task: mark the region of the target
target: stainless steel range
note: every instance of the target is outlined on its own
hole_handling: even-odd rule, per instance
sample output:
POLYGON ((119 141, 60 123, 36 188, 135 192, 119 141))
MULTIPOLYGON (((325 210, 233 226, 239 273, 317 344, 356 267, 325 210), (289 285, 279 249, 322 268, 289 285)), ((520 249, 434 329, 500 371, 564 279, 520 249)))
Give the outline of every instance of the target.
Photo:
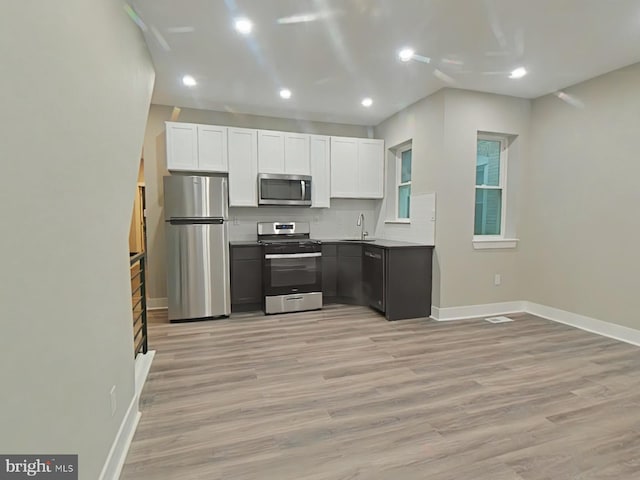
POLYGON ((264 309, 266 314, 322 309, 322 293, 321 242, 309 238, 310 228, 309 223, 303 222, 259 222, 258 227, 258 238, 263 250, 263 279, 264 309))

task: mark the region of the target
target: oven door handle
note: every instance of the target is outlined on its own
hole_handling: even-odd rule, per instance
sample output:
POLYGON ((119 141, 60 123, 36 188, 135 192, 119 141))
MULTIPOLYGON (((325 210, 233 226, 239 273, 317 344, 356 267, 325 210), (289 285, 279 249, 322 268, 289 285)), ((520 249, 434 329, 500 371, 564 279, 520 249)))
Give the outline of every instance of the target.
POLYGON ((321 257, 323 253, 319 252, 315 252, 311 253, 306 253, 284 254, 265 254, 265 259, 287 259, 302 258, 321 257))

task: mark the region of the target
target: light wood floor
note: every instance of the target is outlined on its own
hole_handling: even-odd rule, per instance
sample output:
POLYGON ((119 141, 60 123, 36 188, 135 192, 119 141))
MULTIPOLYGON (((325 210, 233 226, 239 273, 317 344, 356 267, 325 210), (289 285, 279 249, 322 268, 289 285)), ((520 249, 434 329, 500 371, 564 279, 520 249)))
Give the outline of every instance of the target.
POLYGON ((424 319, 389 322, 366 308, 337 306, 317 312, 264 317, 248 315, 226 320, 171 325, 160 315, 150 327, 150 348, 158 350, 142 398, 142 416, 121 479, 298 480, 487 480, 640 479, 640 348, 527 315, 518 315, 515 322, 495 325, 479 320, 438 323, 424 319))

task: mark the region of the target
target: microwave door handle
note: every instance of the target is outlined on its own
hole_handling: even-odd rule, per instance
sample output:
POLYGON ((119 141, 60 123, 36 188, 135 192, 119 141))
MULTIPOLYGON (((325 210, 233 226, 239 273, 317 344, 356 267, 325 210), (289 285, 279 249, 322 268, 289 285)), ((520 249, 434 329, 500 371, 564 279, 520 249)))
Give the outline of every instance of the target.
POLYGON ((306 196, 306 183, 304 180, 300 180, 301 186, 302 196, 301 200, 305 200, 306 196))

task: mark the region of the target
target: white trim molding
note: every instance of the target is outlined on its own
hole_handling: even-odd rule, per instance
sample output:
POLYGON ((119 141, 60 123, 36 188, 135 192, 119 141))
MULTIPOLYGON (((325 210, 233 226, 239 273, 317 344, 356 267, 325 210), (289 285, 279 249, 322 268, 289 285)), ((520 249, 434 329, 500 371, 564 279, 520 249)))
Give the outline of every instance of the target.
POLYGON ((519 239, 514 238, 510 238, 488 239, 481 236, 473 238, 473 245, 474 249, 478 250, 491 249, 499 249, 516 248, 518 243, 519 239))
POLYGON ((138 409, 138 397, 134 395, 124 417, 108 455, 98 480, 117 480, 119 477, 126 458, 127 454, 141 415, 138 409))
POLYGON ((167 309, 168 307, 168 298, 164 297, 166 298, 148 298, 147 301, 147 306, 148 310, 154 310, 167 309))
POLYGON ((144 354, 141 353, 137 355, 135 362, 135 393, 138 399, 139 400, 143 386, 144 386, 150 370, 152 362, 155 356, 155 350, 151 350, 144 354))
POLYGON ((405 218, 407 219, 393 219, 385 220, 384 223, 387 224, 411 224, 411 219, 409 218, 405 218))
POLYGON ((447 321, 468 319, 489 316, 523 312, 525 307, 526 302, 518 301, 506 302, 455 307, 446 307, 444 308, 432 307, 432 311, 431 318, 438 321, 447 321))
POLYGON ((536 316, 575 327, 586 331, 617 340, 637 346, 640 346, 640 330, 635 329, 578 314, 547 306, 531 302, 524 302, 526 312, 536 316))
POLYGON ((131 401, 114 440, 98 480, 118 480, 124 464, 139 421, 141 416, 139 409, 139 401, 141 392, 149 372, 153 359, 155 355, 155 351, 149 351, 145 354, 140 354, 136 357, 135 364, 135 386, 134 395, 131 401))
POLYGON ((440 308, 432 307, 431 319, 438 321, 448 321, 481 318, 488 316, 501 315, 516 313, 526 313, 555 322, 567 325, 596 334, 640 347, 640 330, 597 319, 536 303, 527 301, 512 301, 499 303, 440 308))

